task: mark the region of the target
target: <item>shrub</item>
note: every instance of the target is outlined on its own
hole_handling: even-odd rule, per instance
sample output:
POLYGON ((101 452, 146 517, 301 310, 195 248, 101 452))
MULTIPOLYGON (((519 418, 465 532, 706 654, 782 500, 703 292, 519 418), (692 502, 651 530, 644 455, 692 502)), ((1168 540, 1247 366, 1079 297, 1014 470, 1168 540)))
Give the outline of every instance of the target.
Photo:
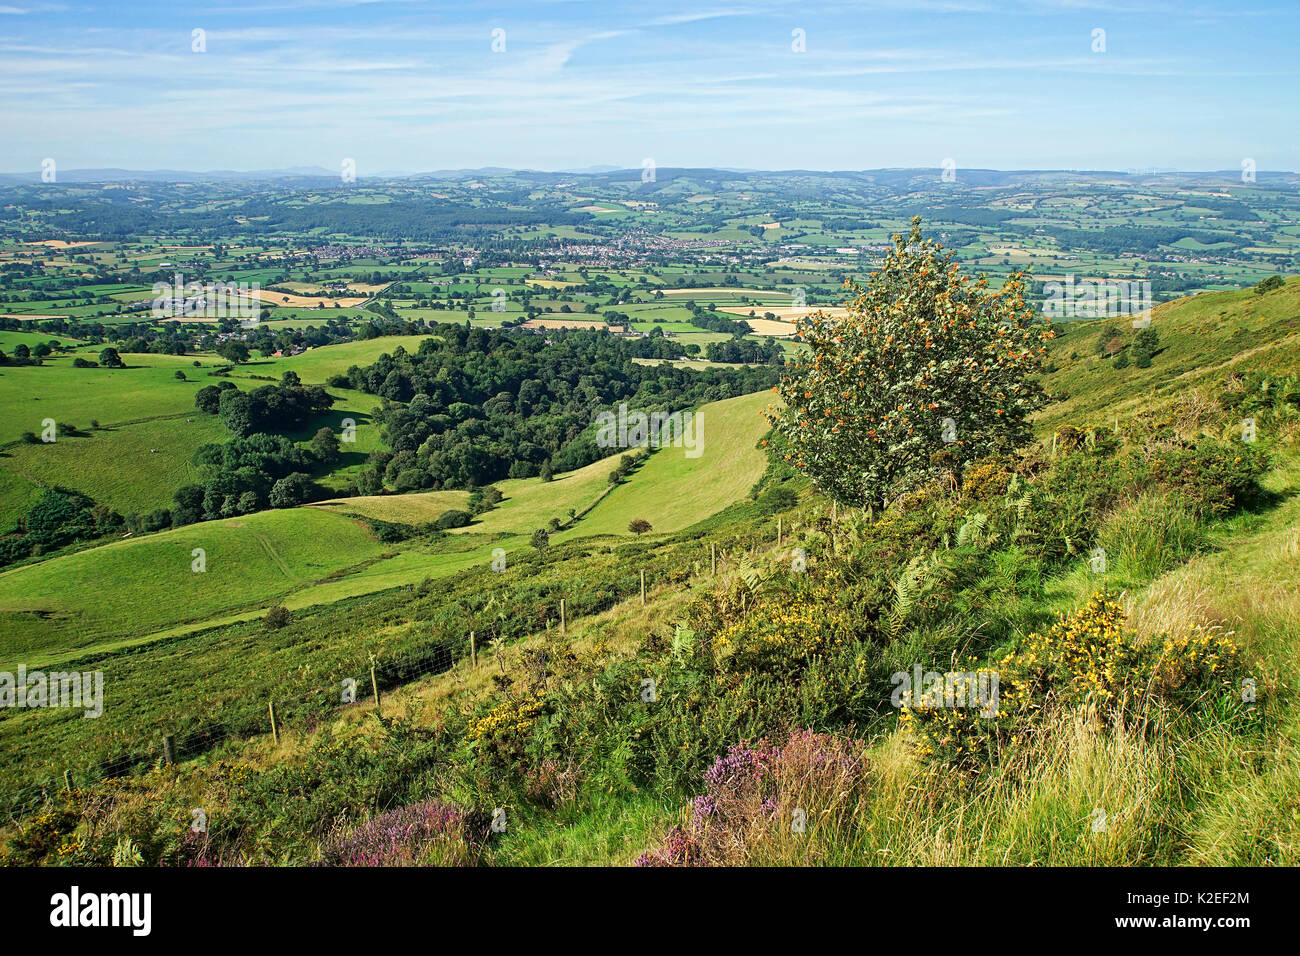
POLYGON ((280 604, 271 608, 263 618, 263 623, 266 630, 276 630, 288 625, 292 622, 293 618, 292 612, 280 604))
POLYGON ((759 495, 758 503, 765 512, 771 514, 788 510, 798 505, 798 495, 795 489, 785 484, 775 484, 766 489, 759 495))
POLYGON ((1274 275, 1261 280, 1254 288, 1255 295, 1262 295, 1275 290, 1282 288, 1285 283, 1282 275, 1274 275))
POLYGON ((797 729, 775 747, 764 741, 733 746, 704 775, 704 792, 694 800, 688 824, 671 829, 659 848, 641 855, 636 866, 684 866, 751 865, 766 863, 812 863, 850 829, 867 795, 870 769, 859 741, 797 729))
POLYGON ((451 509, 441 514, 435 522, 435 526, 439 531, 467 526, 473 518, 468 511, 451 509))
POLYGON ((1269 466, 1269 457, 1257 445, 1225 442, 1209 437, 1201 439, 1194 447, 1180 447, 1161 452, 1151 464, 1151 477, 1176 490, 1201 516, 1222 516, 1237 508, 1254 504, 1261 492, 1259 482, 1269 466))
POLYGON ((468 866, 476 862, 482 843, 465 810, 434 800, 427 800, 379 814, 347 831, 336 830, 328 835, 322 845, 323 863, 335 866, 468 866))
POLYGON ((544 707, 542 698, 533 694, 524 694, 517 697, 507 697, 482 716, 471 721, 468 728, 468 738, 478 750, 481 757, 487 763, 500 766, 511 766, 522 758, 526 748, 528 736, 537 724, 544 707))
POLYGON ((986 501, 1006 494, 1012 477, 1011 473, 1003 461, 996 459, 987 459, 970 465, 962 474, 961 489, 962 496, 979 501, 986 501))
POLYGON ((760 602, 714 635, 713 646, 719 653, 730 655, 729 666, 741 670, 767 670, 797 667, 845 642, 852 634, 853 618, 835 603, 831 588, 825 581, 811 582, 807 592, 787 600, 760 602))
POLYGON ((900 719, 914 727, 916 751, 925 758, 953 770, 976 773, 996 763, 1005 749, 1024 745, 1044 720, 1083 706, 1092 708, 1103 726, 1148 715, 1150 705, 1166 700, 1190 709, 1238 700, 1238 686, 1245 662, 1230 633, 1201 620, 1178 634, 1162 634, 1143 642, 1127 624, 1125 612, 1114 595, 1103 589, 1072 614, 1065 615, 1045 633, 1031 633, 1017 649, 999 661, 998 717, 986 719, 973 710, 920 706, 900 708, 900 719))

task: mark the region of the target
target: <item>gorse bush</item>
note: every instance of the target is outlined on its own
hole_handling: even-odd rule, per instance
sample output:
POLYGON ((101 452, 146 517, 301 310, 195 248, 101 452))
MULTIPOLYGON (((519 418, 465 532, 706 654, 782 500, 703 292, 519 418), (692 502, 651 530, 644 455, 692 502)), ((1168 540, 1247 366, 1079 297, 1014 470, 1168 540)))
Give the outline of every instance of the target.
POLYGON ((1035 632, 992 668, 998 676, 998 704, 996 716, 988 717, 978 711, 923 703, 901 708, 900 719, 914 729, 917 753, 933 765, 976 775, 997 763, 1007 751, 1028 746, 1046 721, 1085 706, 1107 727, 1117 721, 1138 721, 1152 717, 1161 702, 1186 707, 1217 704, 1241 705, 1240 682, 1244 675, 1244 656, 1228 634, 1209 622, 1197 622, 1182 632, 1143 642, 1127 624, 1125 610, 1114 595, 1102 589, 1087 604, 1041 633, 1035 632))

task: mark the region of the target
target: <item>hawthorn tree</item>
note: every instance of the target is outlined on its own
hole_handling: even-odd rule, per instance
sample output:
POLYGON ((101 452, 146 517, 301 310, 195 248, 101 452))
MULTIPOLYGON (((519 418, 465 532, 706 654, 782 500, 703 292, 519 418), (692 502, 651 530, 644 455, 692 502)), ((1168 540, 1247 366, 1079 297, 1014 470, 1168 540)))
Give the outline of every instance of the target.
POLYGON ((991 291, 985 278, 974 280, 960 272, 953 253, 922 235, 920 217, 915 217, 908 236, 897 235, 880 269, 869 276, 866 288, 846 282, 855 295, 842 318, 816 311, 798 322, 796 336, 807 345, 776 389, 785 407, 768 413, 790 462, 832 499, 857 507, 888 504, 903 492, 945 475, 957 481, 966 463, 1025 444, 1032 437, 1028 416, 1045 402, 1041 387, 1032 376, 1040 370, 1052 328, 1026 304, 1023 273, 1013 273, 1001 290, 991 291))

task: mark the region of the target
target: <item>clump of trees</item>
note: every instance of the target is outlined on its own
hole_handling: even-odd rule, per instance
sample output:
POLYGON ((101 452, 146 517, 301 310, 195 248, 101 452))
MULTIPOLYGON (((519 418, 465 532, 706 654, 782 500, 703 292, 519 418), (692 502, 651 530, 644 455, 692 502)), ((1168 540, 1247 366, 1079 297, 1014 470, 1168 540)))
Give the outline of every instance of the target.
POLYGON ((706 358, 712 362, 781 365, 785 359, 783 351, 773 338, 769 337, 760 342, 745 338, 734 338, 728 341, 709 343, 706 348, 706 358))
POLYGON ((123 527, 124 517, 105 506, 97 504, 87 496, 65 488, 47 488, 9 532, 0 538, 0 566, 5 566, 35 555, 40 555, 75 542, 97 538, 123 527))
POLYGON ((322 463, 310 450, 302 448, 283 436, 257 434, 242 438, 234 438, 227 442, 206 444, 196 450, 193 460, 200 470, 201 482, 184 485, 175 492, 171 523, 177 526, 200 521, 246 514, 270 507, 280 508, 291 507, 318 499, 321 493, 309 474, 322 463))
POLYGON ((1281 275, 1274 275, 1261 280, 1254 288, 1255 295, 1263 295, 1281 288, 1284 286, 1285 282, 1281 275))
POLYGON ((289 432, 301 428, 313 418, 327 411, 334 404, 334 398, 321 386, 303 386, 295 372, 285 372, 279 385, 267 385, 244 393, 227 381, 199 389, 195 396, 195 407, 206 413, 218 415, 229 430, 238 437, 246 437, 257 432, 289 432))
POLYGON ((598 412, 625 402, 631 409, 676 411, 770 387, 777 381, 777 368, 768 365, 699 371, 663 365, 643 365, 633 360, 663 344, 666 355, 678 351, 660 338, 625 340, 601 331, 548 332, 548 339, 530 333, 442 324, 411 354, 400 347, 365 369, 355 366, 328 384, 370 392, 384 400, 375 416, 392 457, 372 459, 356 478, 357 489, 370 495, 387 486, 403 490, 480 487, 505 478, 546 476, 579 468, 607 456, 611 449, 598 447, 593 423, 598 412))
POLYGON ((898 235, 879 270, 871 274, 865 288, 853 285, 854 297, 844 318, 815 312, 798 323, 798 336, 809 346, 777 387, 785 407, 770 416, 789 462, 835 500, 858 507, 886 505, 904 491, 942 476, 958 476, 967 463, 1025 444, 1031 437, 1029 415, 1046 401, 1034 376, 1040 369, 1051 329, 1026 302, 1023 274, 1013 273, 1001 290, 992 291, 983 277, 973 281, 961 273, 953 254, 923 235, 918 216, 907 236, 898 235))

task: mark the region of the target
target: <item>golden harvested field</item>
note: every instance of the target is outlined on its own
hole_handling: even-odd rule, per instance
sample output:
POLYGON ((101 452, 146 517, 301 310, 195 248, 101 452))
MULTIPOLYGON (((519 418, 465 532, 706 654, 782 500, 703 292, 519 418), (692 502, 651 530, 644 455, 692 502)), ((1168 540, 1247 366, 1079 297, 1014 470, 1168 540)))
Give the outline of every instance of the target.
POLYGON ((565 329, 604 329, 608 327, 605 321, 570 319, 536 319, 523 323, 522 328, 565 329))
POLYGON ((302 295, 259 289, 254 293, 259 300, 276 305, 300 307, 312 307, 323 301, 328 308, 336 305, 347 307, 357 306, 366 301, 364 297, 338 297, 302 295))
POLYGON ((541 288, 553 289, 570 287, 581 284, 574 281, 547 279, 530 279, 526 280, 527 284, 541 288))
POLYGON ((754 332, 760 335, 776 337, 786 337, 793 336, 795 332, 795 325, 790 322, 757 318, 750 318, 745 314, 744 319, 754 332))
POLYGON ((398 495, 366 496, 332 499, 314 503, 310 507, 348 515, 357 514, 386 521, 415 524, 434 521, 448 510, 466 508, 470 493, 460 490, 449 490, 398 495))

